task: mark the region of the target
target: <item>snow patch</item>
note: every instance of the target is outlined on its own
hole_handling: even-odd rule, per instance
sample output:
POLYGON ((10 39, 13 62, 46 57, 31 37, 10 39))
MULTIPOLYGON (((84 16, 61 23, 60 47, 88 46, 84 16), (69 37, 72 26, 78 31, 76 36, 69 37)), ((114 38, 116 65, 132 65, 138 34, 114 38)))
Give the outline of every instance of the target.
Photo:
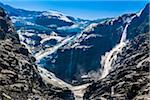
POLYGON ((60 36, 50 36, 48 37, 47 37, 40 41, 41 44, 43 44, 43 43, 52 39, 54 39, 58 41, 59 42, 63 40, 64 38, 60 36))
POLYGON ((47 56, 55 52, 61 47, 66 44, 75 37, 73 36, 71 37, 69 37, 65 39, 60 43, 53 47, 49 48, 45 49, 47 50, 42 50, 35 54, 35 57, 37 60, 38 61, 47 56))
POLYGON ((141 13, 142 13, 143 9, 139 11, 136 15, 139 17, 140 17, 141 13))
POLYGON ((87 35, 85 38, 85 40, 86 40, 93 37, 94 38, 98 37, 102 37, 102 35, 96 34, 89 34, 91 35, 87 35))
POLYGON ((97 23, 93 23, 91 24, 84 29, 83 32, 89 32, 94 30, 94 28, 99 24, 97 23))
POLYGON ((42 15, 47 16, 49 17, 47 18, 57 17, 57 18, 66 22, 72 22, 70 19, 58 12, 54 11, 45 11, 47 12, 43 12, 42 15))

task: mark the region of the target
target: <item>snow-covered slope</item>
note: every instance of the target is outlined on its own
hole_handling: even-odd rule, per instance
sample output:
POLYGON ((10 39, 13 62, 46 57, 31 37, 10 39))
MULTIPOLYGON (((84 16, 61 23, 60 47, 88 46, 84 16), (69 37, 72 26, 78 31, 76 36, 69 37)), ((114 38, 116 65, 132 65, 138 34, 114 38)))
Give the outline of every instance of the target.
POLYGON ((55 11, 46 11, 42 13, 42 15, 47 17, 50 18, 58 18, 60 20, 67 22, 73 22, 66 16, 65 16, 59 12, 55 11))
MULTIPOLYGON (((110 18, 106 19, 92 21, 75 18, 66 15, 59 12, 53 11, 29 11, 18 9, 13 8, 7 5, 1 4, 8 12, 11 16, 11 18, 16 27, 18 33, 22 44, 24 44, 35 57, 39 65, 43 66, 53 73, 58 77, 70 83, 75 84, 79 84, 91 82, 89 73, 96 72, 102 67, 100 64, 101 59, 100 57, 117 45, 120 41, 124 41, 122 43, 127 39, 131 38, 131 35, 135 36, 134 31, 134 26, 132 29, 132 25, 135 26, 143 21, 144 15, 140 13, 137 14, 136 18, 134 18, 130 25, 126 24, 132 19, 132 17, 136 15, 135 13, 131 14, 125 14, 114 18, 110 18), (137 21, 135 21, 137 17, 142 18, 137 21), (89 76, 85 78, 81 77, 88 75, 89 76), (129 34, 125 34, 126 32, 130 32, 129 34), (127 31, 130 30, 132 31, 127 31)), ((118 49, 122 49, 122 45, 118 47, 118 49)), ((112 51, 116 53, 116 50, 112 51)), ((114 53, 111 53, 112 57, 114 53)), ((147 28, 143 28, 143 30, 147 28)), ((111 58, 110 56, 107 58, 111 58)))
POLYGON ((56 45, 52 47, 46 49, 42 51, 42 50, 35 54, 35 59, 36 57, 37 61, 41 60, 42 58, 47 56, 55 52, 61 47, 68 43, 68 42, 74 38, 74 36, 70 37, 69 37, 65 39, 60 43, 59 43, 56 45))

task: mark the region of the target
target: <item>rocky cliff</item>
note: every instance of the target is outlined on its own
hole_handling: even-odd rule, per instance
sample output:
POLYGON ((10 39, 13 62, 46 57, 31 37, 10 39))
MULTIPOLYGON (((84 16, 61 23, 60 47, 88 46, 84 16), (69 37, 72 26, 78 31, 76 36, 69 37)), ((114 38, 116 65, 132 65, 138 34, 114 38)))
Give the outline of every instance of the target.
POLYGON ((69 17, 64 15, 59 12, 51 11, 29 11, 21 9, 17 9, 7 5, 0 3, 0 7, 3 7, 8 13, 12 17, 10 17, 15 26, 20 39, 21 43, 25 44, 28 49, 33 55, 37 59, 37 63, 41 66, 45 68, 49 71, 54 73, 57 77, 71 84, 76 85, 82 84, 93 81, 93 75, 95 78, 95 74, 102 67, 100 61, 102 61, 101 56, 105 55, 105 53, 109 51, 116 45, 120 42, 123 33, 127 28, 127 39, 132 39, 136 36, 142 33, 146 33, 149 28, 149 9, 148 5, 143 9, 139 12, 128 13, 118 16, 118 17, 102 19, 94 21, 72 18, 74 17, 69 17))
MULTIPOLYGON (((117 58, 116 60, 112 61, 111 68, 109 71, 109 74, 105 77, 95 82, 86 89, 86 93, 84 95, 84 99, 87 100, 136 100, 149 100, 150 98, 149 94, 150 92, 150 87, 149 66, 150 62, 149 53, 149 21, 148 23, 149 15, 149 4, 147 4, 145 8, 134 18, 127 29, 127 39, 129 39, 129 41, 120 53, 116 54, 117 58)), ((116 55, 111 55, 114 56, 116 55)))
POLYGON ((34 100, 38 100, 36 99, 45 100, 73 100, 74 98, 72 93, 69 89, 65 88, 59 88, 61 87, 53 86, 50 82, 45 84, 37 69, 37 66, 34 64, 35 58, 31 56, 31 55, 25 47, 24 45, 21 45, 17 34, 15 31, 14 27, 13 27, 10 19, 6 13, 4 12, 3 8, 0 8, 0 99, 3 100, 29 100, 27 99, 34 100))
POLYGON ((123 49, 122 53, 118 54, 118 58, 117 59, 114 63, 110 72, 106 77, 94 83, 88 87, 84 96, 84 100, 146 100, 150 99, 149 92, 150 94, 150 86, 149 67, 150 62, 149 57, 149 33, 144 33, 137 36, 131 41, 128 44, 127 42, 127 46, 123 49))
POLYGON ((127 29, 127 39, 131 40, 138 35, 144 33, 148 32, 149 28, 149 5, 145 5, 147 6, 139 12, 138 13, 124 14, 120 16, 110 19, 105 20, 101 22, 96 23, 92 23, 88 26, 81 32, 79 37, 72 42, 70 42, 68 48, 62 48, 66 46, 64 46, 58 49, 57 52, 50 55, 52 57, 47 57, 43 58, 40 64, 47 68, 48 70, 53 72, 60 78, 70 83, 75 85, 80 84, 87 83, 89 80, 88 81, 83 79, 82 76, 87 75, 85 76, 89 76, 89 77, 85 77, 88 79, 92 75, 89 75, 94 72, 97 72, 102 67, 100 63, 102 55, 111 50, 114 46, 118 44, 121 39, 123 31, 125 30, 127 24, 130 23, 128 28, 127 29), (50 61, 54 60, 54 62, 50 61))

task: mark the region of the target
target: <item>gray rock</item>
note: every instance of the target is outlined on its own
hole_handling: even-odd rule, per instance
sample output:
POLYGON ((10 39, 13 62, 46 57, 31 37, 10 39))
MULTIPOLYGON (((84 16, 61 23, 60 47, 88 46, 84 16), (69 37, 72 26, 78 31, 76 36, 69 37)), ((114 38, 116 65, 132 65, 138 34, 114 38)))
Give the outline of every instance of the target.
POLYGON ((74 97, 71 91, 67 88, 62 88, 55 86, 53 86, 50 82, 49 84, 45 84, 38 72, 37 67, 34 63, 35 60, 24 46, 20 44, 18 36, 15 31, 8 16, 5 13, 1 7, 0 9, 0 100, 72 100, 75 98, 74 97))
POLYGON ((149 42, 148 33, 143 33, 135 38, 134 40, 130 41, 124 49, 123 53, 121 54, 120 55, 117 60, 112 67, 113 68, 107 76, 107 77, 96 82, 87 88, 86 92, 84 95, 84 99, 87 100, 111 100, 146 100, 150 99, 149 92, 150 94, 150 88, 149 81, 150 83, 149 70, 149 66, 150 62, 149 57, 149 42))

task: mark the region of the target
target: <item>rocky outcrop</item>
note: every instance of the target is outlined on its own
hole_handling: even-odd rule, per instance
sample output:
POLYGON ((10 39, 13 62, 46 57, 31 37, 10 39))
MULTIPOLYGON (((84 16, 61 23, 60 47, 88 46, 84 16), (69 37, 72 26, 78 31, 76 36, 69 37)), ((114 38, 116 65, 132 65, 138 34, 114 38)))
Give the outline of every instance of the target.
POLYGON ((16 34, 15 30, 12 25, 10 19, 4 11, 3 8, 0 8, 0 99, 3 100, 29 100, 27 99, 34 100, 73 100, 74 98, 72 92, 67 88, 62 88, 55 86, 54 86, 50 83, 45 83, 39 74, 38 69, 37 71, 37 66, 34 64, 35 58, 31 56, 31 55, 25 47, 26 46, 21 45, 19 41, 18 35, 16 34))
POLYGON ((146 100, 150 99, 149 92, 150 94, 150 87, 149 66, 150 62, 149 57, 149 37, 148 39, 149 33, 145 33, 137 36, 134 40, 130 41, 120 54, 112 67, 113 68, 107 76, 107 77, 102 79, 97 82, 93 83, 92 85, 88 87, 85 94, 84 95, 84 99, 87 100, 131 100, 146 100))
POLYGON ((13 38, 13 41, 18 42, 19 42, 19 38, 16 32, 14 32, 14 28, 13 27, 10 19, 6 14, 3 9, 4 8, 0 8, 0 39, 3 39, 11 37, 12 40, 13 38))

